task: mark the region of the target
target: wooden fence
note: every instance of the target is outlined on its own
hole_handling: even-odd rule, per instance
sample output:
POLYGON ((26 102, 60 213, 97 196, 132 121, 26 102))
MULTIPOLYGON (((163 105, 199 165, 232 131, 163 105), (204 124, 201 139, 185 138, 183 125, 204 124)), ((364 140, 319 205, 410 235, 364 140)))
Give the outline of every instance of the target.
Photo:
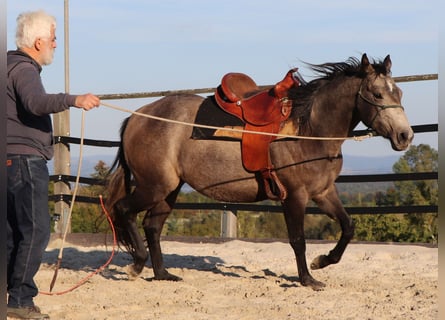
MULTIPOLYGON (((177 203, 174 209, 193 210, 220 210, 223 212, 222 217, 222 224, 221 235, 224 237, 236 237, 236 211, 270 212, 282 212, 282 207, 278 205, 246 204, 234 203, 177 203)), ((418 173, 384 174, 350 175, 340 175, 335 183, 357 183, 370 182, 420 180, 438 180, 438 172, 420 172, 418 173)), ((418 205, 416 206, 385 206, 363 207, 345 207, 349 214, 377 214, 400 213, 423 213, 438 212, 438 205, 418 205)), ((197 94, 214 92, 216 88, 201 88, 203 89, 178 90, 125 94, 119 94, 99 95, 102 100, 156 97, 179 93, 190 93, 197 94)), ((394 78, 396 82, 420 81, 429 80, 438 80, 438 74, 423 75, 399 77, 394 78)), ((83 144, 98 147, 119 147, 119 141, 110 141, 87 139, 83 139, 83 144)), ((438 132, 438 124, 412 125, 413 133, 438 132)), ((71 144, 80 144, 81 140, 80 138, 66 136, 55 136, 55 144, 60 143, 68 146, 71 144)), ((54 182, 62 182, 67 185, 75 181, 77 177, 56 173, 49 178, 54 182)), ((72 194, 56 194, 48 196, 50 201, 59 202, 70 203, 72 199, 72 194)), ((92 178, 80 177, 78 181, 82 184, 95 185, 103 185, 104 181, 92 178)), ((97 198, 76 195, 76 201, 87 203, 99 203, 99 199, 97 198)), ((316 207, 307 207, 307 213, 312 214, 321 214, 322 212, 316 207)), ((356 130, 352 134, 356 136, 366 134, 366 130, 356 130)))

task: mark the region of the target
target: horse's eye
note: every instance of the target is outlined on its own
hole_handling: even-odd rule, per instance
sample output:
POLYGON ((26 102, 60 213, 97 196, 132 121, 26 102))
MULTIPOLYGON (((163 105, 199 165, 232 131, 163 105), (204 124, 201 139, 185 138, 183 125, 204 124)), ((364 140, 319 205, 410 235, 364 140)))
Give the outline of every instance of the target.
POLYGON ((373 93, 373 96, 377 99, 383 99, 383 97, 381 93, 373 93))

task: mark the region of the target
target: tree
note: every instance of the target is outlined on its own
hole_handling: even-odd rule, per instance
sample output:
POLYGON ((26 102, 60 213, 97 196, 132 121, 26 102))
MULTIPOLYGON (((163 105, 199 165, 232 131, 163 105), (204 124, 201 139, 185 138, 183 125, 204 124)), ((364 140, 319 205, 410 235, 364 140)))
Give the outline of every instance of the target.
MULTIPOLYGON (((438 213, 420 213, 418 214, 392 215, 367 215, 361 216, 356 219, 356 237, 361 240, 393 241, 416 242, 437 242, 438 232, 438 213)), ((437 180, 424 180, 420 181, 400 181, 394 182, 394 186, 387 189, 386 194, 380 193, 376 194, 376 204, 385 206, 437 205, 438 201, 438 185, 437 180)), ((398 173, 431 172, 437 172, 438 168, 438 152, 428 145, 421 144, 417 146, 412 145, 409 149, 393 166, 393 172, 398 173)))
MULTIPOLYGON (((401 205, 438 205, 438 184, 437 180, 422 180, 420 181, 400 181, 395 183, 395 187, 399 194, 399 200, 401 205)), ((393 171, 397 173, 424 172, 438 172, 438 151, 425 144, 421 144, 417 146, 413 145, 398 162, 394 164, 393 171)), ((413 234, 417 235, 420 239, 437 241, 438 231, 438 213, 426 213, 422 214, 414 214, 404 215, 412 229, 413 234)))
MULTIPOLYGON (((399 161, 394 164, 393 169, 394 173, 430 172, 438 172, 438 153, 436 150, 425 144, 421 144, 417 146, 413 145, 400 159, 399 161)), ((399 200, 401 205, 436 205, 438 202, 438 187, 437 180, 424 180, 420 181, 401 181, 395 182, 395 187, 399 194, 400 198, 399 200)))
POLYGON ((95 172, 91 174, 92 179, 93 178, 100 179, 106 179, 108 175, 110 168, 104 161, 101 160, 100 159, 94 168, 95 172))

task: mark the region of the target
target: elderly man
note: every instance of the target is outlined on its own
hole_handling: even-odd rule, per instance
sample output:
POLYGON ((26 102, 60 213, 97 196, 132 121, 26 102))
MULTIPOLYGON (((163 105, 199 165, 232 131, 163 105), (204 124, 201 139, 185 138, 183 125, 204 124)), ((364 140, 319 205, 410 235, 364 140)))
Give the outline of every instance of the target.
POLYGON ((42 84, 40 73, 43 65, 48 65, 52 62, 56 45, 56 23, 55 18, 42 11, 22 13, 17 19, 16 44, 18 49, 7 53, 8 80, 7 85, 7 206, 7 263, 8 317, 23 319, 49 319, 48 315, 42 313, 32 300, 39 292, 33 279, 40 266, 43 254, 50 236, 50 219, 48 207, 48 187, 49 179, 47 161, 53 157, 53 135, 51 115, 68 109, 72 106, 86 110, 99 106, 100 101, 97 96, 90 94, 79 95, 59 94, 47 94, 42 84))

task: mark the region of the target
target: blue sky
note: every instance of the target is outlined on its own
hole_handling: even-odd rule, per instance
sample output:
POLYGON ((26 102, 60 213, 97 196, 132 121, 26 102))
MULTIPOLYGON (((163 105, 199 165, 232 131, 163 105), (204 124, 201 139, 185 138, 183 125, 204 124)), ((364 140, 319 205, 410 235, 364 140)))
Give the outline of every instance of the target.
MULTIPOLYGON (((69 4, 70 20, 70 93, 92 92, 97 94, 143 92, 164 90, 215 87, 225 73, 234 71, 247 73, 259 84, 272 84, 280 80, 291 67, 298 67, 308 80, 314 75, 304 67, 303 62, 318 63, 343 61, 351 56, 360 57, 363 52, 374 58, 382 58, 390 53, 393 63, 393 76, 438 73, 439 29, 439 13, 444 11, 445 5, 437 0, 431 1, 378 0, 370 1, 338 0, 334 1, 264 0, 235 1, 182 0, 106 0, 78 1, 70 0, 69 4)), ((58 46, 53 64, 44 68, 42 76, 47 91, 53 93, 64 91, 63 19, 64 1, 32 0, 7 1, 7 47, 14 50, 15 20, 19 12, 42 9, 56 16, 58 23, 57 34, 58 46)), ((404 93, 403 103, 411 125, 438 123, 438 81, 399 83, 404 93)), ((128 114, 101 107, 86 114, 85 134, 88 138, 117 140, 120 123, 128 114)), ((345 142, 343 152, 352 155, 394 155, 389 143, 380 137, 360 142, 345 142)), ((81 110, 71 109, 71 136, 80 136, 81 110)), ((108 101, 133 110, 147 103, 149 99, 108 101)), ((437 134, 417 134, 413 143, 428 143, 437 149, 437 134)), ((116 151, 88 147, 85 152, 89 154, 110 154, 116 151)))

